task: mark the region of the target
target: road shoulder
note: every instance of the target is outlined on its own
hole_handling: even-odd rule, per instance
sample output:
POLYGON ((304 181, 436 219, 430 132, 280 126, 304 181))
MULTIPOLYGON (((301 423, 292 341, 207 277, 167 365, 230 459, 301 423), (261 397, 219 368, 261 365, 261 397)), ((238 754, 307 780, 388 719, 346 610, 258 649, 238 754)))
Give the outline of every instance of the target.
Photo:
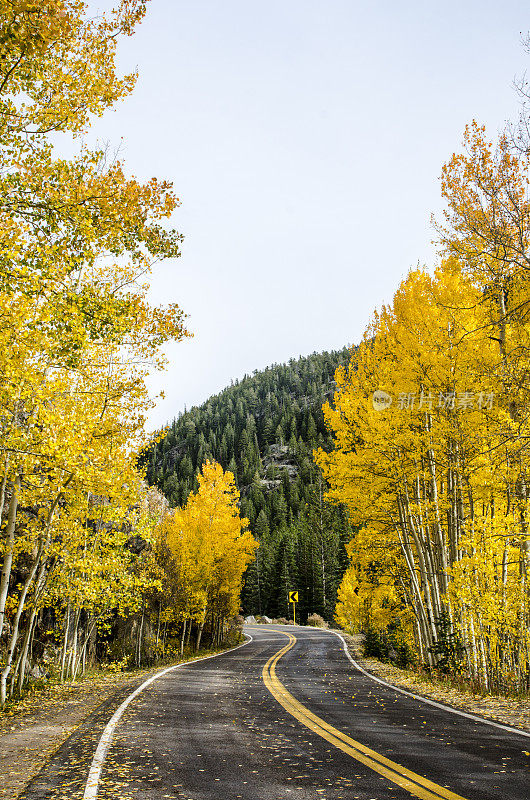
POLYGON ((103 675, 76 683, 51 686, 26 699, 13 710, 0 715, 0 798, 16 799, 28 783, 40 770, 56 750, 75 730, 100 705, 125 689, 133 689, 155 670, 140 670, 132 674, 103 675))
POLYGON ((430 681, 427 677, 362 655, 362 637, 358 635, 351 635, 339 630, 332 631, 341 634, 353 659, 369 673, 392 685, 442 704, 516 728, 530 732, 530 703, 525 699, 514 699, 490 695, 480 695, 462 691, 430 681))
MULTIPOLYGON (((94 712, 104 703, 118 705, 121 700, 151 676, 173 664, 167 664, 144 670, 136 670, 132 673, 103 674, 74 683, 52 685, 25 699, 11 710, 0 714, 0 800, 16 800, 28 784, 39 772, 68 737, 94 712)), ((231 647, 220 650, 202 651, 201 658, 231 647)), ((197 658, 196 654, 190 654, 189 658, 173 662, 177 664, 197 658)))

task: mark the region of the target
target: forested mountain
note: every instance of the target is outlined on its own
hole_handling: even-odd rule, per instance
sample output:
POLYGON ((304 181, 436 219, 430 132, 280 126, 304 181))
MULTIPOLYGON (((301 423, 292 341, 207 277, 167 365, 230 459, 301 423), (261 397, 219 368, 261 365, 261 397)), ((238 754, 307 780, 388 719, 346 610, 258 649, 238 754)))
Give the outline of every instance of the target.
POLYGON ((250 519, 251 530, 260 543, 256 559, 247 570, 242 598, 244 613, 267 614, 274 617, 288 616, 287 594, 289 589, 300 589, 299 611, 301 618, 314 611, 332 619, 339 582, 348 564, 345 546, 350 537, 349 523, 344 509, 328 505, 323 499, 326 487, 312 457, 313 448, 331 449, 332 442, 324 423, 322 404, 333 395, 335 369, 350 362, 350 349, 315 354, 255 372, 175 419, 164 438, 145 456, 148 481, 161 489, 172 506, 182 506, 195 486, 197 473, 206 459, 214 459, 233 473, 241 493, 241 513, 250 519))

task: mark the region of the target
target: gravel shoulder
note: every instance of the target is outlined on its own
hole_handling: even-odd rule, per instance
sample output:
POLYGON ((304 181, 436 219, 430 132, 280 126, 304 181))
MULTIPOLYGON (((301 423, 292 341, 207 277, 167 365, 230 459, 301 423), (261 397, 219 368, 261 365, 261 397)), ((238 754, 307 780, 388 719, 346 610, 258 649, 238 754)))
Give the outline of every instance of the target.
POLYGON ((27 698, 11 710, 0 714, 0 798, 15 800, 27 784, 47 762, 51 755, 84 720, 104 702, 120 691, 137 685, 155 670, 144 670, 129 674, 108 675, 84 680, 79 683, 52 685, 27 698))
MULTIPOLYGON (((11 709, 0 713, 0 800, 16 800, 33 777, 46 765, 50 758, 68 737, 103 703, 117 704, 147 678, 172 664, 164 664, 155 668, 115 674, 101 673, 95 677, 89 677, 79 682, 60 685, 52 684, 26 698, 11 709)), ((203 657, 221 651, 217 650, 200 653, 203 657)), ((198 657, 194 654, 186 661, 198 657)))
POLYGON ((484 695, 467 692, 431 680, 426 676, 366 657, 362 656, 362 638, 360 634, 350 635, 340 630, 336 630, 345 640, 351 655, 366 671, 390 684, 443 704, 517 728, 530 732, 530 699, 507 698, 493 695, 484 695))

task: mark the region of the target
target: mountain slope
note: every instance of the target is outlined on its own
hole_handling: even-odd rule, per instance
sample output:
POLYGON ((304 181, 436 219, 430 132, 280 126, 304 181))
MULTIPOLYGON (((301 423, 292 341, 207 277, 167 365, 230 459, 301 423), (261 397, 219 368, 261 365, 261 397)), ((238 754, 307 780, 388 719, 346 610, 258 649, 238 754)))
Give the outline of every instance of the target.
POLYGON ((314 611, 331 620, 335 604, 337 588, 347 563, 344 546, 351 536, 345 509, 330 506, 322 500, 326 487, 311 457, 314 447, 331 448, 332 442, 324 423, 321 405, 333 396, 335 368, 350 362, 351 350, 344 350, 314 354, 271 367, 248 376, 175 419, 167 434, 146 456, 147 479, 162 490, 172 506, 182 505, 193 488, 197 471, 206 459, 214 459, 235 475, 241 494, 241 510, 250 520, 251 529, 260 542, 257 559, 247 571, 242 600, 244 613, 263 613, 275 617, 288 615, 287 591, 299 588, 301 618, 314 611))

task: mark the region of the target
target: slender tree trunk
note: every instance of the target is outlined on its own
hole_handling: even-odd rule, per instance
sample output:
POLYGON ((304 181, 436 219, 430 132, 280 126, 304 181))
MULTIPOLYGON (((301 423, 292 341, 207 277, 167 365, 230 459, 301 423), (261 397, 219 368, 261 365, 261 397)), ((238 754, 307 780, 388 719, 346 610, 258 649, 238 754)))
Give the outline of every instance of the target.
POLYGON ((4 474, 1 485, 0 490, 0 524, 2 523, 4 510, 6 490, 7 486, 8 474, 9 459, 6 457, 5 463, 4 474))
POLYGON ((5 541, 4 558, 0 580, 0 638, 3 634, 5 619, 5 610, 11 574, 15 540, 16 518, 18 503, 18 492, 20 488, 20 478, 18 475, 13 485, 8 510, 8 516, 5 534, 5 541))
POLYGON ((155 650, 156 658, 158 658, 158 649, 160 633, 161 610, 161 603, 159 599, 158 605, 157 628, 156 635, 155 650))
POLYGON ((86 668, 86 659, 87 651, 90 641, 95 629, 96 623, 96 619, 90 620, 90 617, 87 621, 87 629, 85 637, 79 657, 78 661, 81 667, 81 674, 84 675, 86 668))
POLYGON ((82 609, 78 608, 75 616, 73 629, 72 644, 69 656, 67 675, 74 681, 77 673, 79 633, 79 625, 82 613, 82 609))
POLYGON ((166 656, 165 655, 166 638, 167 632, 167 618, 164 623, 163 635, 162 642, 162 657, 166 656))
POLYGON ((22 694, 28 660, 28 656, 35 629, 35 624, 37 617, 37 610, 35 606, 32 610, 24 640, 21 654, 18 666, 18 679, 17 692, 20 697, 22 694))
POLYGON ((204 625, 204 621, 203 621, 199 624, 196 643, 196 651, 199 651, 202 634, 204 625))
POLYGON ((18 676, 18 691, 21 695, 29 648, 32 642, 35 621, 38 613, 37 609, 41 594, 46 581, 46 574, 48 566, 48 561, 45 555, 43 559, 41 553, 41 565, 35 583, 33 605, 27 625, 20 656, 19 657, 13 674, 10 694, 13 695, 18 676))
POLYGON ((186 632, 186 627, 187 621, 188 620, 184 619, 182 630, 180 645, 180 653, 181 657, 183 655, 184 647, 185 636, 186 632))
POLYGON ((141 661, 142 645, 144 624, 145 614, 145 601, 142 606, 142 612, 137 642, 137 665, 140 669, 141 665, 141 661))
MULTIPOLYGON (((420 569, 417 568, 410 543, 408 523, 402 500, 398 495, 397 502, 400 524, 398 531, 399 539, 408 569, 414 601, 416 615, 418 620, 430 666, 434 666, 433 645, 436 640, 433 616, 429 598, 428 585, 426 586, 426 576, 420 560, 420 569), (418 579, 418 572, 420 573, 421 585, 418 579)), ((422 559, 421 548, 415 547, 418 559, 422 559)))
POLYGON ((26 598, 30 587, 35 577, 42 556, 43 548, 42 543, 33 565, 25 581, 20 593, 17 609, 12 626, 12 630, 4 662, 4 666, 0 674, 0 707, 3 708, 6 701, 6 694, 7 680, 10 673, 16 646, 18 641, 20 620, 23 612, 26 598))
POLYGON ((68 603, 65 615, 65 624, 64 637, 61 660, 61 665, 60 682, 63 683, 65 678, 65 672, 67 653, 68 649, 68 645, 70 622, 70 614, 71 608, 70 603, 68 603))

